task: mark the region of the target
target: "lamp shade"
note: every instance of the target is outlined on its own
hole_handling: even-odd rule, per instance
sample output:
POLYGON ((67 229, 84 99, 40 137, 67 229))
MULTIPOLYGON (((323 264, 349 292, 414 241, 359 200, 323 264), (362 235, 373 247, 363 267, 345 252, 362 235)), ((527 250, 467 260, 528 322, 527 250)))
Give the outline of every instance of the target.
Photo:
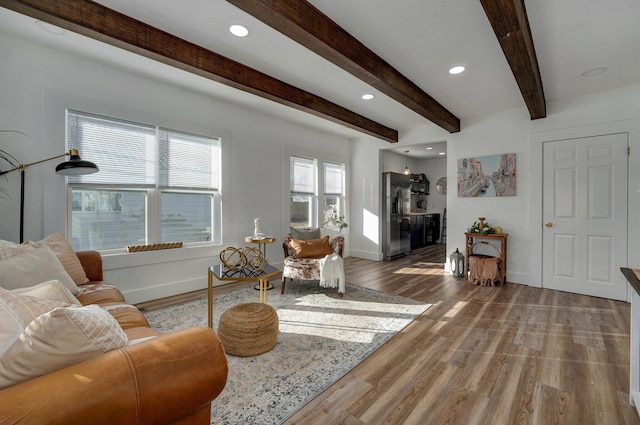
POLYGON ((79 155, 78 150, 74 149, 70 149, 70 159, 64 162, 57 165, 55 170, 57 174, 72 176, 77 175, 82 175, 95 173, 99 171, 99 169, 97 165, 89 161, 82 160, 79 155))
POLYGON ((409 152, 409 150, 405 150, 404 152, 405 154, 405 168, 403 172, 404 175, 410 175, 411 173, 410 169, 408 168, 407 159, 407 155, 409 152))

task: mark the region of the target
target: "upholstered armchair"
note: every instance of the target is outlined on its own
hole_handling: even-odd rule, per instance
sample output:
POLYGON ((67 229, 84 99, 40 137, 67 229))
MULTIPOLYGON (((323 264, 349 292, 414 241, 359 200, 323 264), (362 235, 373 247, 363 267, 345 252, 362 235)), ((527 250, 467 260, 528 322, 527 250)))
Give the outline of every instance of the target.
MULTIPOLYGON (((284 293, 287 278, 294 280, 321 281, 321 270, 320 265, 328 254, 335 253, 340 257, 340 267, 342 267, 342 260, 344 245, 344 238, 341 234, 328 235, 323 238, 317 239, 293 240, 291 233, 286 235, 283 242, 284 260, 282 275, 282 284, 281 293, 284 293), (328 238, 326 242, 321 242, 324 238, 328 238), (328 247, 318 247, 321 245, 328 245, 328 247), (300 246, 305 250, 301 253, 300 246)), ((345 286, 343 281, 339 288, 345 286)), ((342 279, 344 279, 344 271, 342 271, 342 279)))

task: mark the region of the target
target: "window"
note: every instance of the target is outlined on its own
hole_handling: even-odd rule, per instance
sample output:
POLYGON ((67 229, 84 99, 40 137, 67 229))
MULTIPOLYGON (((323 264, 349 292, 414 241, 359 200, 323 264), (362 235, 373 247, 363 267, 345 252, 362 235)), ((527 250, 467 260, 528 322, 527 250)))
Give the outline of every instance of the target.
POLYGON ((101 171, 94 174, 68 177, 71 203, 70 218, 71 240, 75 250, 98 250, 121 249, 126 246, 178 241, 186 243, 207 242, 220 243, 220 164, 221 140, 192 135, 171 130, 67 110, 67 146, 79 149, 83 158, 97 163, 101 171))
POLYGON ((324 165, 324 199, 323 220, 331 213, 334 207, 336 208, 338 212, 345 212, 344 199, 345 193, 344 189, 345 183, 345 170, 344 164, 340 164, 325 162, 324 165))
POLYGON ((291 156, 290 161, 290 225, 293 227, 311 227, 315 225, 315 215, 316 179, 316 160, 312 159, 296 157, 291 156))
POLYGON ((333 162, 325 162, 318 159, 290 156, 290 227, 316 227, 322 223, 327 215, 331 212, 334 206, 341 212, 345 213, 345 165, 333 162), (322 194, 321 204, 322 208, 318 208, 318 194, 322 194), (317 178, 319 168, 322 170, 322 179, 317 178))

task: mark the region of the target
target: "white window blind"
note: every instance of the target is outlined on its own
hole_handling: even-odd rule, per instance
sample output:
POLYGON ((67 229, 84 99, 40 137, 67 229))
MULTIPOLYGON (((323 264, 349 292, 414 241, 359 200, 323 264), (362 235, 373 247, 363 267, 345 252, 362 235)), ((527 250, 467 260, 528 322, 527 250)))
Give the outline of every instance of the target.
POLYGON ((218 189, 219 185, 218 179, 220 162, 219 153, 219 139, 207 139, 195 136, 175 133, 168 130, 159 130, 159 137, 160 145, 159 160, 160 174, 159 185, 164 188, 179 189, 218 189))
POLYGON ((83 158, 99 165, 100 171, 92 175, 72 176, 67 180, 71 189, 70 218, 70 238, 79 250, 103 250, 120 249, 128 245, 178 241, 188 243, 221 242, 221 203, 219 193, 221 182, 221 139, 204 137, 167 129, 74 111, 67 111, 67 147, 79 149, 83 158))
POLYGON ((316 178, 315 165, 315 161, 316 160, 292 156, 290 159, 290 177, 291 181, 290 183, 291 191, 297 193, 303 193, 314 194, 316 186, 315 182, 316 178))
POLYGON ((340 196, 344 194, 344 165, 326 162, 324 164, 324 193, 329 195, 338 195, 340 196))
POLYGON ((69 183, 106 184, 113 186, 144 186, 155 185, 156 179, 156 127, 115 120, 73 111, 67 111, 67 143, 69 148, 78 148, 83 159, 99 164, 100 172, 92 174, 69 177, 69 183))

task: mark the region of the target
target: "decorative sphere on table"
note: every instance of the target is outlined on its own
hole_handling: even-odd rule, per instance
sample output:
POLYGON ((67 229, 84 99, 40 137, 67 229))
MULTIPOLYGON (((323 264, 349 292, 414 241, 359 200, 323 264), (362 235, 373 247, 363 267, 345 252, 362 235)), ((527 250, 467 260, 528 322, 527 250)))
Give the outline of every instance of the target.
POLYGON ((239 249, 234 247, 228 247, 219 253, 220 260, 227 270, 240 270, 244 268, 247 264, 247 259, 244 253, 242 248, 239 249))

